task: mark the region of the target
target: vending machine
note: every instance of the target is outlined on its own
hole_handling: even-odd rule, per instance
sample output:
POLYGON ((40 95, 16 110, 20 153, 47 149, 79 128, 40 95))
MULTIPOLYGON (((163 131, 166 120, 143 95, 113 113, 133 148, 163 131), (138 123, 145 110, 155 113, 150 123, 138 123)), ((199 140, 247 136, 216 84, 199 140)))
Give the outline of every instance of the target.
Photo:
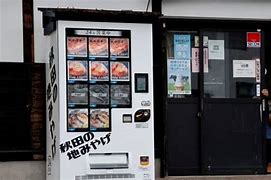
POLYGON ((154 149, 153 110, 153 56, 152 23, 127 23, 74 21, 56 20, 54 30, 48 34, 50 41, 47 66, 47 160, 47 180, 78 180, 101 179, 121 179, 154 180, 154 149))

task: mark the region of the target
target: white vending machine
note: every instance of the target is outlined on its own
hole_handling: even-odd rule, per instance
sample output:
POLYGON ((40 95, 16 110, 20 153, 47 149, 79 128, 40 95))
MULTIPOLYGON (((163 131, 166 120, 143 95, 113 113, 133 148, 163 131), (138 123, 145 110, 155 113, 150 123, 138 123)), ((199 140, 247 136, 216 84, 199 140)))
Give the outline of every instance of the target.
POLYGON ((78 180, 101 179, 119 179, 154 180, 154 153, 153 86, 153 56, 152 23, 128 23, 55 20, 55 29, 49 34, 51 42, 48 55, 47 74, 47 180, 78 180))

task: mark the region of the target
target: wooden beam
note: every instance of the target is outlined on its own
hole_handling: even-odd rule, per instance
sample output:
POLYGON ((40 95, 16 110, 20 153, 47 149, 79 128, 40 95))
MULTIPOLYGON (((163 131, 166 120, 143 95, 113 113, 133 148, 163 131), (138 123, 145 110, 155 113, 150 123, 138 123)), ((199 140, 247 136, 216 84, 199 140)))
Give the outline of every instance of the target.
POLYGON ((23 7, 23 46, 24 58, 24 62, 29 63, 33 63, 34 61, 34 37, 33 18, 33 0, 22 0, 23 7))

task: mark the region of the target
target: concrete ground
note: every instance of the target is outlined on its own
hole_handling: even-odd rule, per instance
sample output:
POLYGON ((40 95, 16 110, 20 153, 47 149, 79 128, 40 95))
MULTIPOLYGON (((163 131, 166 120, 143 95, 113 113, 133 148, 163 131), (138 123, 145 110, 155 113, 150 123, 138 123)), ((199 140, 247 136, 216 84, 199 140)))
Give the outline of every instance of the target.
POLYGON ((267 175, 244 175, 220 176, 189 176, 171 177, 159 178, 160 170, 160 160, 158 159, 156 159, 155 164, 156 167, 155 168, 156 180, 271 180, 271 174, 267 175))
MULTIPOLYGON (((45 180, 45 161, 17 161, 15 162, 0 162, 0 180, 45 180)), ((156 180, 271 180, 271 174, 269 175, 253 175, 247 176, 249 175, 231 176, 190 176, 172 177, 160 178, 159 175, 160 165, 159 161, 160 160, 156 161, 156 180)))
POLYGON ((175 177, 157 178, 155 179, 158 180, 271 180, 271 175, 240 175, 236 176, 189 176, 175 177))

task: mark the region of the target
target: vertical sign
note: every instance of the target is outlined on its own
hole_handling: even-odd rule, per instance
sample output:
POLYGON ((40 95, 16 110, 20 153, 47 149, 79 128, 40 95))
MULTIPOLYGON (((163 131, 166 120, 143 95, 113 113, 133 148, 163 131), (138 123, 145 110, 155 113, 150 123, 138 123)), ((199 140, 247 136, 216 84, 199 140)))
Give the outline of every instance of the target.
POLYGON ((197 48, 192 48, 192 72, 194 73, 198 73, 199 71, 199 49, 197 48))
POLYGON ((189 35, 181 35, 175 34, 174 37, 174 55, 175 59, 190 59, 191 57, 191 36, 189 35))
POLYGON ((168 94, 171 98, 174 94, 191 94, 191 70, 190 61, 188 60, 183 60, 169 59, 168 62, 168 94))
POLYGON ((57 132, 56 131, 57 127, 58 115, 57 116, 58 110, 58 106, 57 102, 58 96, 58 79, 57 74, 58 76, 58 70, 55 59, 56 56, 54 46, 51 46, 49 54, 49 60, 47 72, 48 72, 47 77, 46 95, 47 103, 47 117, 48 129, 47 129, 49 136, 48 134, 47 143, 47 175, 52 175, 53 173, 53 162, 57 154, 57 135, 56 137, 57 132))
POLYGON ((209 57, 209 53, 208 48, 203 48, 203 54, 204 58, 203 56, 204 65, 203 63, 204 69, 204 73, 208 73, 209 70, 208 65, 209 57))
POLYGON ((259 83, 261 82, 261 68, 260 59, 256 59, 255 62, 255 66, 256 78, 256 82, 259 83))

